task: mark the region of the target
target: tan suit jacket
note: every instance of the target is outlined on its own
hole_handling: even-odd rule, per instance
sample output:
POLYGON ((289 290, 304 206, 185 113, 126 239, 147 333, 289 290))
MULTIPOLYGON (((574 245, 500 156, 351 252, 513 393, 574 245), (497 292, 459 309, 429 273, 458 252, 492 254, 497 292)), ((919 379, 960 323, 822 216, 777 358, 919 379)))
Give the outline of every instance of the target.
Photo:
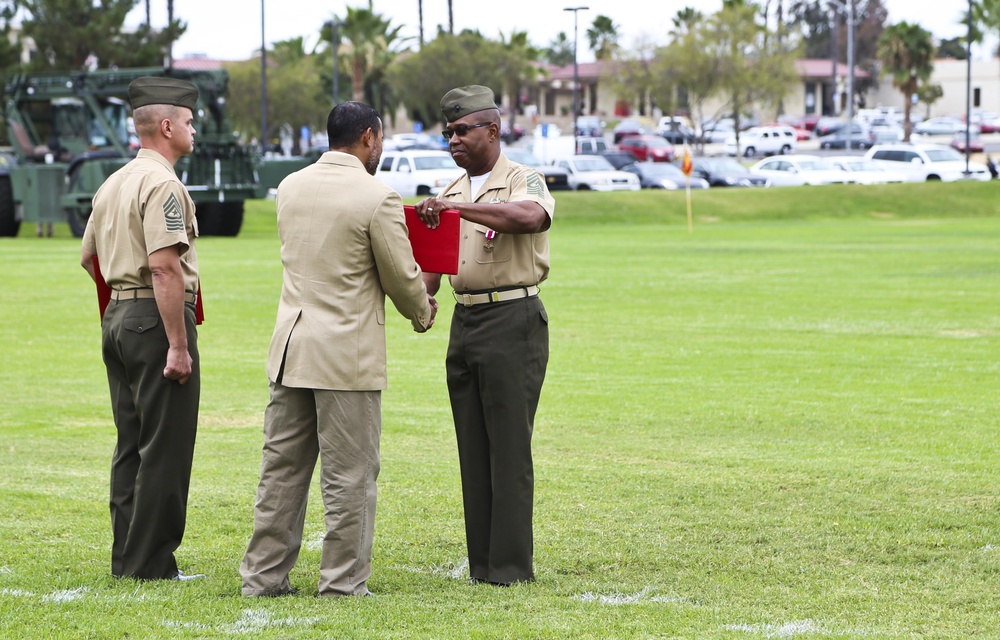
POLYGON ((283 179, 277 191, 277 223, 281 244, 283 283, 277 318, 267 360, 268 379, 289 387, 336 390, 383 390, 387 385, 385 333, 385 295, 389 296, 398 311, 412 322, 415 329, 424 329, 430 321, 431 311, 422 278, 409 244, 401 197, 369 174, 355 156, 338 152, 326 152, 318 162, 283 179))

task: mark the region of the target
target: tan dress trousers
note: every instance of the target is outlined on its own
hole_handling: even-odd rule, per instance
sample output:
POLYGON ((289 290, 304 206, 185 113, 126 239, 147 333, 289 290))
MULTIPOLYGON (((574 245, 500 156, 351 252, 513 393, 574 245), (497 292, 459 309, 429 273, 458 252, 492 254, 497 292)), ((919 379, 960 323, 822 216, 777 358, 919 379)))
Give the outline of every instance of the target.
POLYGON ((326 533, 323 537, 318 588, 319 596, 362 595, 368 592, 366 581, 370 578, 377 492, 376 481, 380 469, 381 391, 342 391, 295 388, 272 382, 270 386, 271 399, 265 411, 263 460, 255 511, 254 531, 240 569, 243 580, 242 594, 251 596, 277 595, 291 590, 288 575, 296 561, 301 547, 308 492, 316 460, 320 459, 320 483, 325 509, 326 533))

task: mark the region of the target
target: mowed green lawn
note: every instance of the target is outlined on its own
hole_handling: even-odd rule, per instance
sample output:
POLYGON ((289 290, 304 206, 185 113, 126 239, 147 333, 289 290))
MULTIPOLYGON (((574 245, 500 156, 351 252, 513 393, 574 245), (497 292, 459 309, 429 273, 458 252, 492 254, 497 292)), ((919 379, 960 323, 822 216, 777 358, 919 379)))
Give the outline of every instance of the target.
POLYGON ((383 453, 372 587, 376 599, 315 600, 323 524, 318 489, 313 492, 302 553, 291 579, 300 596, 259 600, 240 598, 238 566, 251 530, 267 391, 264 363, 281 281, 272 202, 251 202, 242 236, 199 240, 207 321, 200 330, 204 395, 185 540, 177 555, 184 571, 209 574, 194 583, 140 583, 109 576, 108 473, 114 441, 93 287, 78 264, 79 245, 62 225, 54 239, 34 239, 33 228, 0 242, 0 385, 0 636, 35 638, 947 638, 1000 637, 1000 509, 997 456, 1000 445, 1000 183, 807 188, 695 193, 693 234, 688 235, 683 193, 560 194, 551 238, 553 271, 542 293, 551 321, 551 360, 535 430, 537 582, 505 589, 468 585, 457 457, 442 369, 452 302, 443 289, 439 325, 421 337, 397 316, 389 321, 390 389, 384 393, 383 453))

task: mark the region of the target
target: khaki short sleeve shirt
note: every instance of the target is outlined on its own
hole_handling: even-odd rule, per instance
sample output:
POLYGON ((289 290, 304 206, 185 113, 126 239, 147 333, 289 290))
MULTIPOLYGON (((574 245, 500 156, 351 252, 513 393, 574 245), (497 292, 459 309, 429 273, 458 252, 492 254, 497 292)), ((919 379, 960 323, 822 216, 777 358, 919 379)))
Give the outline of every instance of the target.
POLYGON ((149 268, 148 256, 159 249, 178 246, 186 291, 196 291, 198 283, 197 258, 194 243, 198 233, 194 202, 165 157, 151 150, 141 149, 133 160, 110 176, 93 197, 93 211, 83 238, 83 247, 99 257, 103 277, 113 289, 145 288, 152 287, 152 274, 149 268))
MULTIPOLYGON (((549 270, 549 249, 547 232, 527 234, 495 234, 486 226, 462 220, 460 232, 459 273, 449 278, 453 288, 459 292, 478 291, 520 286, 536 285, 547 278, 549 270)), ((529 201, 539 203, 551 219, 554 214, 555 203, 541 175, 532 168, 511 162, 502 153, 476 198, 472 199, 470 179, 465 175, 445 187, 440 198, 461 202, 494 203, 529 201)))

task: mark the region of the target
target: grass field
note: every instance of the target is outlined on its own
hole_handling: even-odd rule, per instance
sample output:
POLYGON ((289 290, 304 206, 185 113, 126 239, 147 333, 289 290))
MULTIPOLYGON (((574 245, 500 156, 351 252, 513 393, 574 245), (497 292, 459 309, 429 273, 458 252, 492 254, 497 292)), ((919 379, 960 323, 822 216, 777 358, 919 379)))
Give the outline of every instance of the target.
POLYGON ((1000 638, 1000 506, 997 457, 1000 446, 1000 185, 976 183, 722 191, 695 194, 694 234, 687 233, 683 193, 560 194, 551 238, 553 270, 541 293, 551 320, 551 361, 535 430, 537 582, 505 589, 468 585, 457 459, 442 369, 451 304, 443 292, 439 326, 420 337, 399 317, 388 323, 390 389, 384 393, 383 453, 371 599, 315 600, 322 518, 316 490, 308 514, 305 546, 291 581, 301 595, 264 601, 240 598, 238 565, 250 533, 267 391, 264 364, 281 282, 272 202, 251 202, 242 236, 199 240, 207 320, 200 330, 204 394, 186 537, 177 557, 185 571, 207 573, 208 579, 185 584, 117 581, 109 576, 108 470, 114 440, 93 287, 78 264, 79 245, 62 226, 54 239, 20 238, 0 241, 0 385, 0 638, 1000 638))

